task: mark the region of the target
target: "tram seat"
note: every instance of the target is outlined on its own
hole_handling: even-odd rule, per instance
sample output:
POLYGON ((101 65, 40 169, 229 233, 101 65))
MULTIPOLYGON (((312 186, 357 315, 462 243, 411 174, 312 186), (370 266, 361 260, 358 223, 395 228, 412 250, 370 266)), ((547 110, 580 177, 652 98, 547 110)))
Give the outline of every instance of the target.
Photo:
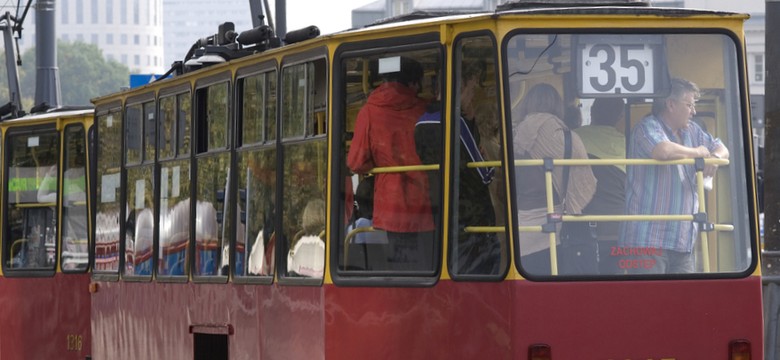
POLYGON ((388 244, 385 231, 376 229, 370 226, 357 227, 348 231, 345 241, 345 256, 346 260, 344 266, 345 270, 379 270, 388 269, 388 244))
POLYGON ((19 267, 24 267, 24 256, 23 251, 24 253, 23 246, 29 241, 25 238, 15 240, 11 245, 10 250, 11 257, 8 265, 10 268, 19 267))

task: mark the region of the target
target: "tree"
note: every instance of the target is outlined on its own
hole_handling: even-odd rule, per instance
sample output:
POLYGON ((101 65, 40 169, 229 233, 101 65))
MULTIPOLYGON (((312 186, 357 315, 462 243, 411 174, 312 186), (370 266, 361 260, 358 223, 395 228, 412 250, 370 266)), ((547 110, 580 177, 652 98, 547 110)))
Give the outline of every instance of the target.
MULTIPOLYGON (((101 50, 96 45, 79 42, 72 43, 58 40, 58 64, 61 93, 61 105, 90 105, 90 99, 113 92, 115 92, 128 85, 130 71, 125 65, 113 60, 105 60, 101 50)), ((33 104, 35 92, 36 72, 35 48, 25 52, 22 56, 22 65, 19 71, 20 83, 23 101, 23 106, 27 111, 33 104)), ((8 102, 7 74, 5 70, 0 70, 0 105, 8 102)), ((0 57, 0 64, 4 64, 4 53, 0 57)))

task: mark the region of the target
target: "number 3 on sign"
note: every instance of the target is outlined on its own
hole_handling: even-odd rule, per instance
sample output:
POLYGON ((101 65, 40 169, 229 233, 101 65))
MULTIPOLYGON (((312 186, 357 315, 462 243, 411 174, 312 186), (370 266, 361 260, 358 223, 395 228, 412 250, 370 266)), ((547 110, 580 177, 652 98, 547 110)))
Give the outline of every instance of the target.
POLYGON ((601 43, 587 44, 581 48, 581 76, 580 81, 583 94, 598 95, 610 94, 639 95, 650 95, 654 93, 654 87, 653 48, 643 44, 622 44, 618 45, 601 43))

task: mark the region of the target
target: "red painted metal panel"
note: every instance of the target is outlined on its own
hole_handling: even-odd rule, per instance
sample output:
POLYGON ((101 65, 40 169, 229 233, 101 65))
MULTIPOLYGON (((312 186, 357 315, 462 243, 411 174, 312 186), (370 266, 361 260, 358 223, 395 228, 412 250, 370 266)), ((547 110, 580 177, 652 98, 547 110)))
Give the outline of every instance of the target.
POLYGON ((95 359, 192 359, 194 344, 190 329, 210 327, 233 328, 233 334, 228 336, 230 359, 323 359, 324 342, 322 287, 282 287, 277 285, 183 284, 104 282, 93 296, 93 351, 95 359))
POLYGON ((752 341, 754 358, 762 358, 762 325, 760 277, 734 280, 650 281, 539 283, 520 281, 485 283, 442 281, 432 288, 337 287, 332 285, 321 287, 217 284, 103 283, 93 297, 93 351, 95 358, 156 358, 193 359, 193 331, 228 334, 230 359, 473 359, 526 359, 529 344, 549 343, 554 359, 696 359, 725 358, 730 340, 743 338, 752 341))
POLYGON ((58 273, 54 277, 40 278, 10 278, 0 277, 0 359, 64 359, 82 359, 91 354, 89 274, 64 274, 58 273))
POLYGON ((513 291, 516 305, 512 315, 514 327, 514 358, 518 359, 526 357, 528 346, 534 343, 551 344, 553 357, 559 359, 690 359, 726 359, 729 341, 736 339, 749 339, 753 344, 753 354, 756 359, 763 358, 763 335, 761 297, 761 282, 759 276, 744 279, 726 280, 572 283, 547 284, 527 282, 516 282, 513 291))

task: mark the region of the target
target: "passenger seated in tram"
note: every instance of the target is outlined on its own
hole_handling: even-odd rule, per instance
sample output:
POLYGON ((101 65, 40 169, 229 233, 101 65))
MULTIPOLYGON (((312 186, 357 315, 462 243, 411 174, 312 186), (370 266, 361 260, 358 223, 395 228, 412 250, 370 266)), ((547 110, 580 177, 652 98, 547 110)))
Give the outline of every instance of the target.
MULTIPOLYGON (((385 81, 370 93, 366 103, 358 113, 353 137, 347 158, 347 166, 355 173, 364 175, 376 167, 407 166, 422 165, 415 148, 414 135, 415 124, 425 110, 426 102, 418 96, 423 76, 423 69, 420 63, 410 58, 397 56, 379 60, 378 71, 385 81)), ((395 270, 433 270, 433 238, 434 224, 429 194, 428 178, 423 171, 400 171, 376 174, 375 189, 374 227, 386 231, 393 250, 391 261, 395 270)))
MULTIPOLYGON (((514 159, 564 159, 565 140, 564 132, 569 131, 563 121, 563 107, 562 100, 556 89, 548 84, 542 83, 533 86, 512 114, 513 145, 514 159)), ((537 226, 547 223, 547 200, 545 180, 545 171, 543 166, 525 166, 516 168, 518 226, 537 226)), ((554 200, 555 213, 580 214, 595 193, 596 180, 589 166, 571 166, 567 186, 563 189, 563 167, 557 165, 552 172, 554 200), (563 203, 565 197, 565 209, 563 203)), ((543 232, 520 232, 519 240, 522 268, 534 275, 551 275, 550 247, 549 235, 543 232)), ((571 159, 587 159, 587 152, 578 135, 571 132, 571 159)), ((580 260, 576 258, 568 258, 562 248, 558 256, 561 273, 571 272, 565 268, 580 260)), ((560 226, 556 226, 556 244, 560 245, 560 226)), ((586 262, 592 259, 582 259, 586 262)))
POLYGON ((288 273, 311 277, 322 277, 324 272, 325 250, 325 244, 323 239, 325 228, 325 214, 326 206, 324 201, 320 199, 316 199, 308 202, 304 210, 302 218, 302 230, 295 235, 287 261, 287 269, 288 273))
MULTIPOLYGON (((591 159, 625 159, 626 138, 624 134, 616 129, 618 122, 625 117, 625 101, 621 98, 596 98, 591 107, 590 114, 591 121, 589 125, 573 130, 581 139, 591 159)), ((591 166, 594 175, 598 181, 594 197, 583 210, 583 214, 608 215, 622 215, 625 211, 625 182, 626 178, 625 165, 591 166)), ((620 222, 605 221, 591 224, 597 234, 599 255, 599 274, 616 274, 621 272, 618 266, 619 258, 611 255, 611 248, 616 246, 620 230, 620 222)))

